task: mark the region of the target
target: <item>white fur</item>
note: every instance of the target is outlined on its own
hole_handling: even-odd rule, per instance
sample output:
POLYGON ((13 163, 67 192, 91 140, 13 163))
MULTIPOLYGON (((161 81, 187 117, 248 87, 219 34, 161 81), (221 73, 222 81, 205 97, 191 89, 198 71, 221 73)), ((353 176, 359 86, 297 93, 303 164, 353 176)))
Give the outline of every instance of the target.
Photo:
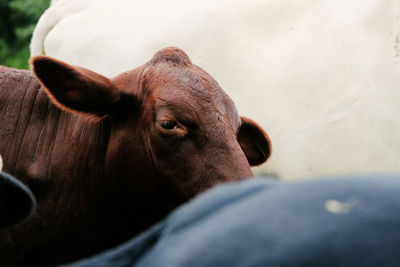
MULTIPOLYGON (((78 1, 74 0, 70 1, 60 0, 51 0, 51 7, 44 12, 40 18, 38 23, 35 28, 31 42, 30 47, 31 56, 37 55, 41 55, 45 54, 44 46, 45 40, 50 32, 52 32, 54 27, 60 23, 72 18, 80 12, 90 6, 90 4, 97 0, 80 0, 78 1)), ((63 38, 67 38, 66 34, 63 38)))
POLYGON ((2 171, 3 167, 3 163, 1 155, 0 156, 0 173, 2 171))
POLYGON ((272 160, 255 172, 267 172, 289 179, 327 175, 389 173, 400 173, 400 0, 345 0, 327 1, 305 0, 205 0, 201 1, 179 0, 148 0, 144 1, 126 0, 92 0, 83 5, 81 0, 59 0, 41 17, 32 41, 32 55, 43 54, 59 58, 73 64, 89 68, 110 77, 144 63, 159 49, 168 46, 178 46, 186 51, 194 63, 202 67, 212 75, 234 100, 240 113, 259 122, 270 135, 273 146, 272 160))

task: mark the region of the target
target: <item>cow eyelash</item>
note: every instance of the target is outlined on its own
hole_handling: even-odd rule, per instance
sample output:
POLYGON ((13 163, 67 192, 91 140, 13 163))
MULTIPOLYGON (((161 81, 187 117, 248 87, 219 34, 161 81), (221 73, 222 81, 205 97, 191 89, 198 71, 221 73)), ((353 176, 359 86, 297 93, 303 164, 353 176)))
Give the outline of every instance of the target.
POLYGON ((160 120, 160 125, 163 129, 167 130, 171 130, 175 129, 178 125, 175 121, 169 120, 162 120, 161 122, 160 120))
POLYGON ((183 137, 187 135, 188 133, 188 129, 184 125, 177 121, 168 117, 163 119, 159 119, 157 123, 157 127, 159 130, 161 135, 165 137, 183 137))

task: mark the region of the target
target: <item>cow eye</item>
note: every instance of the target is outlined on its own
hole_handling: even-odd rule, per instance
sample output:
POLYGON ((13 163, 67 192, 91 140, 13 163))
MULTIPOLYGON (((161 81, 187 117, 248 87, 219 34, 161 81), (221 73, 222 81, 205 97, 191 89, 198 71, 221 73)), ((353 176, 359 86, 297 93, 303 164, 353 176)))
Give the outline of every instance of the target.
POLYGON ((176 121, 168 119, 159 119, 157 123, 157 128, 158 128, 161 135, 165 137, 183 137, 187 135, 188 133, 188 129, 183 125, 176 121))
POLYGON ((166 120, 164 120, 160 122, 160 126, 164 129, 169 130, 175 129, 173 128, 177 127, 177 123, 174 121, 166 120))

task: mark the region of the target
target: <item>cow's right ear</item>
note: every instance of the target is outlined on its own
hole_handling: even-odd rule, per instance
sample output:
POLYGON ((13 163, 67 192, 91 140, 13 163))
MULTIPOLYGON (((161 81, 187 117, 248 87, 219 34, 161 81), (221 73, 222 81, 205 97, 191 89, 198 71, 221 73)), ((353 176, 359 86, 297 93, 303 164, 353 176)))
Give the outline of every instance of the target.
POLYGON ((46 92, 54 103, 62 109, 72 112, 76 111, 93 114, 99 116, 105 116, 120 99, 120 95, 118 90, 109 79, 101 75, 86 69, 69 65, 59 60, 45 56, 32 57, 30 61, 31 68, 39 81, 44 87, 46 92))
POLYGON ((256 166, 261 164, 267 161, 271 154, 271 143, 270 139, 268 135, 257 123, 250 119, 245 117, 241 116, 241 125, 238 130, 237 135, 237 139, 248 161, 251 166, 256 166))

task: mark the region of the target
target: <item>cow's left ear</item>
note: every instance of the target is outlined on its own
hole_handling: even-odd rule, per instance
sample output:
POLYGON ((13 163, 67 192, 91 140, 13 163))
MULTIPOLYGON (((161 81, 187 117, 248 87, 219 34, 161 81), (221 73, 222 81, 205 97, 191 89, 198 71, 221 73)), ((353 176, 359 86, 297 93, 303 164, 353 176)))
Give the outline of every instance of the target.
POLYGON ((67 64, 59 60, 45 56, 32 57, 30 61, 31 68, 39 81, 44 87, 47 93, 55 104, 67 111, 76 111, 93 114, 99 116, 105 115, 110 111, 114 104, 119 101, 120 95, 118 90, 108 78, 84 68, 76 67, 67 64))
POLYGON ((248 160, 249 164, 253 166, 259 165, 267 161, 271 153, 271 143, 268 135, 257 123, 250 119, 245 117, 241 117, 241 125, 237 133, 237 139, 248 160))

